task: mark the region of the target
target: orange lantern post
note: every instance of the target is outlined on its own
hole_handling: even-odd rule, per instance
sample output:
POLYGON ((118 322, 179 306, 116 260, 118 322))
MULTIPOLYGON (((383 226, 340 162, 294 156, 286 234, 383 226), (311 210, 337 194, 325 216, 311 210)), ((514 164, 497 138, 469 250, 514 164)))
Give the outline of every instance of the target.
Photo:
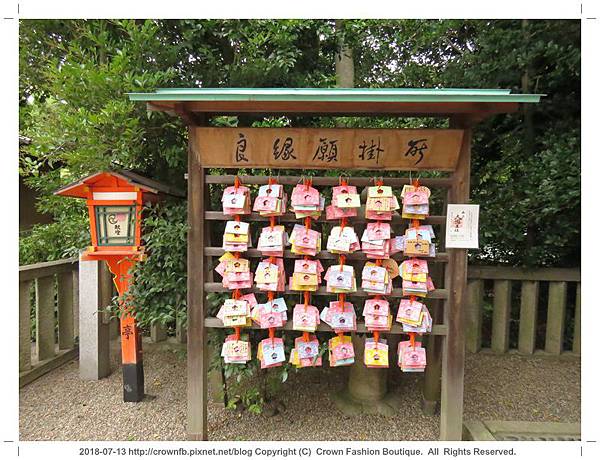
MULTIPOLYGON (((185 196, 182 192, 129 171, 104 171, 91 175, 57 190, 56 195, 86 199, 90 220, 91 244, 82 255, 82 260, 105 260, 112 274, 118 294, 122 296, 127 293, 131 280, 131 270, 136 262, 144 259, 145 255, 141 240, 142 209, 144 204, 157 202, 162 195, 185 196)), ((120 323, 123 371, 123 401, 128 402, 140 402, 144 395, 144 380, 141 337, 133 317, 126 307, 121 316, 120 323)))

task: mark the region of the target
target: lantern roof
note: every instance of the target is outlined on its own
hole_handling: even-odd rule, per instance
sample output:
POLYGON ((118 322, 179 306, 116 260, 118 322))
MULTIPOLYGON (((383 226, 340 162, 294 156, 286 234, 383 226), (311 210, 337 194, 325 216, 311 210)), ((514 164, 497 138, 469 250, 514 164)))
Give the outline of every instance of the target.
POLYGON ((176 197, 186 197, 185 193, 179 189, 153 180, 128 170, 122 170, 112 171, 101 171, 90 175, 70 184, 63 186, 54 192, 55 195, 83 198, 88 198, 88 190, 97 187, 134 188, 138 188, 145 194, 149 194, 157 196, 162 195, 168 195, 176 197))

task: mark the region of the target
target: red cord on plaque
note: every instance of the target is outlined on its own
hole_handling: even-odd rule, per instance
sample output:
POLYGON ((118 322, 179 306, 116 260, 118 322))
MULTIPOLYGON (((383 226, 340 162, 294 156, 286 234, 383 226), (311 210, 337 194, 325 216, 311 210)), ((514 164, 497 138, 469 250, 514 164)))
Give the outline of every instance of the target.
POLYGON ((290 280, 290 289, 301 292, 301 301, 293 308, 293 330, 302 331, 302 336, 296 338, 291 352, 289 361, 297 368, 321 366, 321 358, 319 352, 319 344, 315 332, 320 322, 319 309, 311 304, 310 292, 318 291, 321 279, 322 266, 318 260, 313 259, 321 249, 321 234, 312 228, 312 219, 319 217, 322 210, 322 203, 320 194, 312 185, 312 179, 304 178, 301 184, 297 184, 292 193, 291 207, 298 219, 303 219, 304 225, 295 224, 290 239, 292 245, 291 253, 303 256, 295 260, 294 271, 290 280))
POLYGON ((261 329, 268 329, 268 338, 263 340, 259 344, 257 357, 261 365, 261 369, 281 366, 285 360, 283 339, 276 337, 276 329, 284 326, 287 321, 287 306, 283 297, 276 297, 276 292, 285 292, 285 270, 283 260, 284 250, 287 240, 284 227, 277 224, 277 217, 285 212, 287 198, 282 185, 278 184, 274 178, 270 177, 267 184, 260 187, 253 210, 258 212, 263 217, 269 217, 269 226, 262 229, 260 234, 257 248, 263 255, 268 257, 259 262, 254 279, 259 290, 267 292, 267 302, 254 307, 252 318, 261 329))
POLYGON ((395 200, 391 187, 384 185, 384 181, 380 178, 375 181, 375 186, 368 188, 367 206, 365 215, 370 220, 375 221, 368 223, 362 238, 363 250, 368 259, 375 259, 365 263, 362 273, 362 288, 373 297, 366 300, 363 310, 363 315, 366 329, 373 333, 373 337, 365 340, 364 362, 367 367, 376 368, 384 368, 389 366, 387 341, 380 338, 380 333, 390 331, 392 320, 389 303, 384 296, 392 294, 392 276, 388 270, 391 251, 391 226, 389 222, 396 207, 395 200))
POLYGON ((433 232, 430 226, 422 226, 420 221, 428 216, 430 190, 420 185, 419 180, 415 179, 409 186, 405 186, 402 194, 403 202, 402 216, 410 220, 410 224, 405 234, 403 243, 404 255, 409 258, 401 264, 402 284, 402 293, 409 299, 401 299, 396 320, 402 324, 403 332, 409 334, 409 341, 400 341, 398 351, 398 364, 404 372, 424 371, 426 364, 426 352, 421 343, 416 341, 416 336, 431 331, 432 324, 431 317, 424 303, 416 300, 421 297, 426 297, 428 292, 434 289, 433 284, 429 276, 427 261, 423 258, 432 256, 431 237, 433 232))
POLYGON ((338 265, 330 266, 325 277, 327 281, 327 292, 337 294, 337 301, 332 301, 322 314, 324 321, 338 334, 328 341, 330 367, 334 367, 350 365, 354 363, 355 355, 351 338, 343 333, 357 330, 356 316, 353 304, 346 301, 347 294, 357 292, 357 285, 354 267, 346 262, 349 255, 360 250, 360 242, 353 227, 348 222, 348 218, 357 216, 357 211, 360 207, 360 197, 355 186, 349 185, 346 177, 339 177, 338 185, 332 188, 332 203, 327 209, 327 220, 339 220, 339 225, 332 228, 330 232, 327 244, 327 249, 330 253, 338 255, 338 265))
POLYGON ((247 251, 250 239, 249 224, 241 221, 241 216, 250 214, 250 193, 248 188, 242 185, 240 179, 236 175, 233 186, 225 187, 222 200, 224 215, 233 215, 233 220, 226 223, 223 239, 224 254, 219 260, 219 264, 214 270, 223 277, 223 287, 232 290, 232 297, 224 302, 217 315, 226 327, 233 327, 234 331, 232 335, 227 336, 223 345, 222 354, 226 363, 244 364, 251 359, 250 343, 247 336, 241 336, 241 328, 251 325, 251 305, 256 302, 253 294, 242 294, 242 289, 251 288, 252 284, 249 261, 241 257, 242 252, 247 251))

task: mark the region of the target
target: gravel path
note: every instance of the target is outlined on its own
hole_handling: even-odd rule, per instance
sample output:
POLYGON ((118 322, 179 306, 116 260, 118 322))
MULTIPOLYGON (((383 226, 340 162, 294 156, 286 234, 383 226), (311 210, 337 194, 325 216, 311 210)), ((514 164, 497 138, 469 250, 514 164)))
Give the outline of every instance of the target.
MULTIPOLYGON (((186 393, 185 358, 181 352, 164 345, 145 344, 146 392, 152 397, 141 403, 123 403, 118 353, 113 353, 112 366, 115 370, 110 377, 97 382, 79 380, 77 361, 72 362, 44 376, 20 391, 20 440, 185 440, 186 393)), ((228 411, 212 403, 208 409, 209 437, 213 440, 422 440, 438 439, 440 418, 424 416, 419 407, 421 376, 402 375, 393 391, 402 403, 402 415, 385 418, 377 416, 346 417, 336 409, 328 394, 342 389, 346 369, 307 369, 292 375, 284 387, 286 412, 270 417, 228 411)), ((465 419, 481 419, 576 422, 580 420, 580 363, 576 359, 525 358, 515 355, 498 356, 479 354, 467 356, 465 383, 465 419)))

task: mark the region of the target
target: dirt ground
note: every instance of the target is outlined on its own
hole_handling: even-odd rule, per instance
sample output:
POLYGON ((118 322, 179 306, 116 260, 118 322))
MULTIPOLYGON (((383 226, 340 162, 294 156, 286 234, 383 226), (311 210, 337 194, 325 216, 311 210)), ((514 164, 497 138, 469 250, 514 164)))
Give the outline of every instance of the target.
MULTIPOLYGON (((79 379, 77 361, 73 361, 26 386, 20 391, 20 440, 184 440, 186 416, 186 366, 184 354, 168 344, 145 344, 144 361, 147 399, 140 403, 123 403, 118 353, 112 353, 113 374, 99 381, 84 381, 79 379)), ((402 409, 395 417, 384 417, 377 415, 345 416, 336 409, 330 394, 343 389, 347 369, 302 369, 292 374, 284 386, 282 398, 285 410, 274 416, 256 415, 225 410, 220 404, 211 403, 208 410, 209 439, 216 440, 431 440, 439 437, 439 416, 423 416, 420 406, 422 375, 400 375, 391 391, 400 401, 402 409)), ((512 354, 498 356, 482 353, 466 357, 464 419, 579 422, 580 418, 580 361, 572 358, 522 357, 512 354)))

